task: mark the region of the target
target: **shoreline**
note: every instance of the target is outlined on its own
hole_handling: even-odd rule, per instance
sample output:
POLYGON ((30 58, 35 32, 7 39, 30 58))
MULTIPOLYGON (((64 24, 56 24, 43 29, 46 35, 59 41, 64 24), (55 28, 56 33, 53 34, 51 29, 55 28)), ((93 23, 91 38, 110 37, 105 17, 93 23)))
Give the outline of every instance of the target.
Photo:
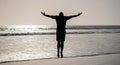
POLYGON ((41 65, 39 64, 46 65, 68 65, 66 64, 75 65, 100 65, 98 64, 105 65, 119 65, 120 63, 120 54, 108 54, 106 55, 101 55, 93 56, 79 57, 74 57, 60 58, 46 59, 37 59, 33 60, 35 59, 31 60, 26 60, 14 62, 0 63, 0 65, 41 65))
MULTIPOLYGON (((62 57, 65 58, 73 58, 86 57, 93 57, 98 56, 111 55, 120 54, 120 52, 116 53, 107 53, 99 54, 87 55, 82 55, 74 56, 62 57)), ((51 57, 49 58, 40 58, 32 59, 20 60, 7 61, 0 62, 0 64, 5 63, 20 62, 28 61, 37 60, 43 60, 56 59, 60 59, 56 57, 51 57)))

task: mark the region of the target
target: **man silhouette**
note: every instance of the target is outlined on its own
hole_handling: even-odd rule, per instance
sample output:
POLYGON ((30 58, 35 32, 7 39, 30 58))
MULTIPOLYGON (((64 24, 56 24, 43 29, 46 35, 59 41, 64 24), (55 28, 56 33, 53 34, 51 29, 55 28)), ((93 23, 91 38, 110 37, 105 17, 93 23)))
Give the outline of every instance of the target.
POLYGON ((59 15, 48 15, 42 12, 40 13, 47 17, 49 17, 56 20, 57 26, 56 34, 57 46, 57 55, 58 59, 59 57, 60 52, 59 54, 61 48, 61 58, 63 58, 63 51, 65 38, 66 32, 66 21, 74 17, 76 17, 82 14, 82 12, 77 14, 78 15, 65 16, 64 16, 63 12, 60 12, 59 15))

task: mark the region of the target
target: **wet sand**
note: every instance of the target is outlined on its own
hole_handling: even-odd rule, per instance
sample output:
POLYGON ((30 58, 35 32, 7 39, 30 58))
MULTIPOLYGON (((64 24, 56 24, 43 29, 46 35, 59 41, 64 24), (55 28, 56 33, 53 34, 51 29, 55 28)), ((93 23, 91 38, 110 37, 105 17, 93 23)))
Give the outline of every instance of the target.
POLYGON ((36 60, 23 61, 19 62, 15 62, 1 63, 0 65, 120 65, 120 54, 111 54, 107 55, 103 55, 95 56, 79 57, 65 58, 50 59, 36 60))

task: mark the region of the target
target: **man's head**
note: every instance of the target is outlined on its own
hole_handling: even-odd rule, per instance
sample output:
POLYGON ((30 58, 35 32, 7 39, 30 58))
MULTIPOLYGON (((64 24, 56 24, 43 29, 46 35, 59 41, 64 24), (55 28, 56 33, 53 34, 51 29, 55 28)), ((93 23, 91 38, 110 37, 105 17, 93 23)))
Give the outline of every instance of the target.
POLYGON ((64 16, 63 12, 61 12, 60 11, 59 16, 64 16))

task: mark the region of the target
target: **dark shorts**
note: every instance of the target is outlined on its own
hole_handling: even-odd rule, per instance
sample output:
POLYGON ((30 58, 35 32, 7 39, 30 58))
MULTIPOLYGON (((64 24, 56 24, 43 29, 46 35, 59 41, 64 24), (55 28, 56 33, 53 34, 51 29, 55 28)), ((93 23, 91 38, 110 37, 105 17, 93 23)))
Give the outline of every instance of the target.
POLYGON ((65 36, 66 32, 57 32, 56 35, 56 40, 59 41, 65 41, 65 36))

